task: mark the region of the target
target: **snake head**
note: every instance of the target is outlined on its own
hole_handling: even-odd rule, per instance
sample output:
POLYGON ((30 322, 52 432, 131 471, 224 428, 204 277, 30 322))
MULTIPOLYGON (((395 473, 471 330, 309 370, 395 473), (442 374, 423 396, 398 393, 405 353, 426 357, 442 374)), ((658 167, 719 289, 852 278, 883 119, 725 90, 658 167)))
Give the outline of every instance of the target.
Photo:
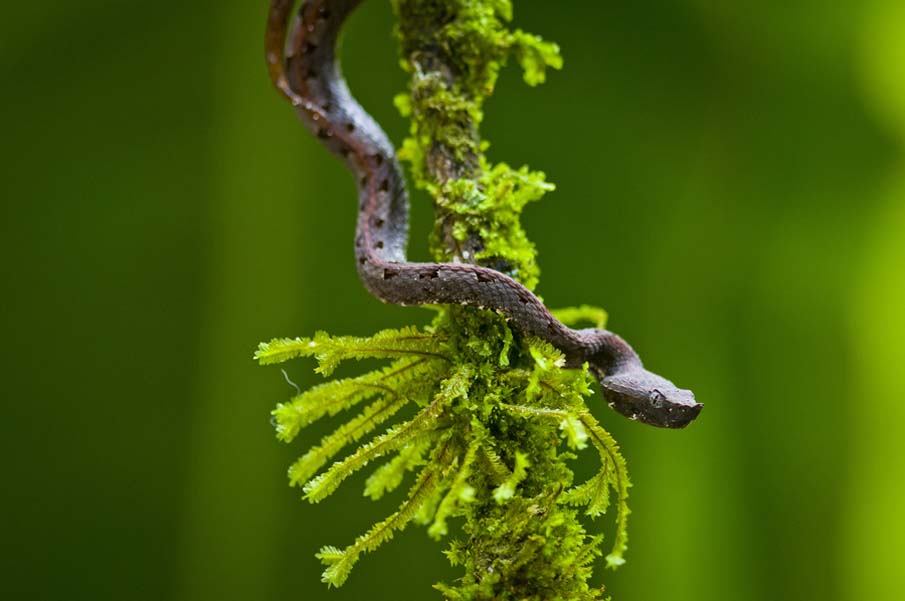
POLYGON ((605 399, 610 407, 624 416, 648 425, 669 428, 683 428, 693 421, 704 406, 696 401, 692 391, 677 388, 672 382, 640 367, 635 368, 608 376, 598 377, 605 399))

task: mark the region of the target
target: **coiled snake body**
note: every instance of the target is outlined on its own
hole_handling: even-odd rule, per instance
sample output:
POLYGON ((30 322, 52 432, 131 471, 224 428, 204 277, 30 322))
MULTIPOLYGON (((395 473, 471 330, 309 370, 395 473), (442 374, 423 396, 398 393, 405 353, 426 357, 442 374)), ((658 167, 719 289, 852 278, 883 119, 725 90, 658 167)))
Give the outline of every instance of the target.
POLYGON ((381 128, 352 97, 338 67, 334 46, 343 21, 362 0, 305 0, 286 39, 292 0, 272 0, 266 38, 266 56, 271 78, 282 94, 294 105, 301 120, 332 152, 342 158, 358 180, 359 210, 355 242, 358 273, 369 293, 386 302, 404 305, 431 304, 463 304, 495 310, 507 318, 511 326, 524 335, 540 337, 564 352, 569 367, 580 367, 585 361, 599 382, 609 406, 629 418, 658 427, 681 428, 693 421, 702 408, 691 391, 679 389, 666 379, 644 369, 638 355, 621 337, 602 329, 570 329, 559 322, 533 293, 509 276, 489 268, 463 263, 415 263, 407 261, 405 253, 408 233, 408 201, 404 180, 392 145, 381 128))

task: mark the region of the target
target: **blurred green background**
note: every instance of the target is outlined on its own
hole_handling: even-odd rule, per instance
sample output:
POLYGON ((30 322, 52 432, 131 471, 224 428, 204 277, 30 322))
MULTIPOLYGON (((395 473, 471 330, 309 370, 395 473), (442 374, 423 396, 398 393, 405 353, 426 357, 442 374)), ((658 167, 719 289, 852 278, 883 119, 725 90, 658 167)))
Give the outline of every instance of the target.
MULTIPOLYGON (((559 189, 524 215, 544 268, 540 291, 551 307, 593 302, 609 309, 611 327, 633 342, 649 366, 694 389, 707 408, 690 429, 673 433, 629 423, 594 399, 595 411, 622 444, 634 480, 628 564, 616 573, 597 570, 616 600, 905 600, 905 106, 905 2, 865 0, 714 3, 701 0, 570 2, 515 1, 515 25, 561 43, 566 68, 532 91, 510 67, 487 107, 485 127, 492 159, 544 170, 559 189)), ((352 177, 306 132, 268 82, 263 57, 264 0, 141 4, 86 0, 79 3, 12 3, 0 27, 3 313, 2 510, 0 595, 5 599, 440 599, 429 584, 456 576, 422 528, 414 527, 359 563, 345 588, 327 591, 314 554, 323 543, 343 546, 399 502, 372 503, 361 497, 361 477, 321 506, 310 506, 286 483, 285 468, 331 425, 318 425, 293 446, 276 442, 268 412, 293 392, 277 369, 257 367, 250 358, 258 340, 325 331, 365 335, 380 328, 427 322, 428 312, 378 304, 357 282, 351 250, 356 207, 352 177)), ((348 26, 343 61, 353 90, 398 144, 407 129, 390 100, 406 84, 397 62, 389 2, 367 1, 348 26)), ((423 259, 431 216, 427 199, 416 195, 411 255, 423 259)), ((289 365, 290 376, 304 387, 317 382, 308 361, 289 365)))

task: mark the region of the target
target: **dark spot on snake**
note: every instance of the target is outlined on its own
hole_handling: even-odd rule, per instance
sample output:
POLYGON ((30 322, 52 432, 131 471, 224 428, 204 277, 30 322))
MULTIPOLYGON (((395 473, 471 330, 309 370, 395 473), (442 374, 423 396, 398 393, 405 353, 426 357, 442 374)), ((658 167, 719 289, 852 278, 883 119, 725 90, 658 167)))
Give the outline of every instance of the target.
POLYGON ((333 136, 333 131, 327 128, 318 128, 316 136, 321 139, 325 139, 329 138, 333 136))
POLYGON ((326 112, 330 112, 332 110, 332 106, 331 103, 327 102, 322 105, 322 109, 326 112))
POLYGON ((479 272, 476 272, 477 280, 480 282, 492 282, 493 278, 489 276, 486 272, 481 271, 477 271, 479 272))
POLYGON ((322 20, 325 20, 329 18, 330 14, 329 10, 324 6, 323 5, 318 8, 318 18, 322 20))
POLYGON ((362 255, 363 256, 359 257, 359 263, 360 265, 364 265, 367 261, 367 260, 366 256, 362 255))
POLYGON ((313 68, 309 68, 307 72, 306 77, 308 79, 314 79, 318 78, 318 72, 313 68))
POLYGON ((389 183, 388 179, 383 179, 380 185, 380 191, 384 192, 388 192, 389 188, 389 183))
POLYGON ((383 163, 384 157, 380 154, 376 154, 374 155, 373 155, 377 166, 380 167, 383 163))
POLYGON ((372 220, 373 226, 377 228, 381 228, 384 224, 386 222, 382 219, 378 217, 373 217, 372 220))
POLYGON ((363 187, 367 186, 369 178, 369 175, 365 175, 361 177, 360 182, 360 186, 363 187))
POLYGON ((419 279, 428 280, 435 279, 439 277, 439 269, 435 268, 428 271, 424 273, 419 274, 419 279))
POLYGON ((355 124, 351 122, 347 122, 345 125, 346 130, 351 133, 355 130, 355 124))
POLYGON ((317 45, 309 42, 305 42, 303 45, 302 49, 302 53, 304 54, 308 54, 315 51, 317 49, 317 45))
POLYGON ((381 249, 384 248, 384 243, 382 240, 378 240, 375 244, 375 248, 377 249, 381 249))
POLYGON ((392 279, 392 278, 397 276, 399 272, 392 270, 388 269, 384 269, 383 274, 383 279, 386 280, 392 279))
POLYGON ((351 153, 351 149, 350 148, 346 146, 342 146, 339 151, 339 152, 343 158, 348 158, 351 153))

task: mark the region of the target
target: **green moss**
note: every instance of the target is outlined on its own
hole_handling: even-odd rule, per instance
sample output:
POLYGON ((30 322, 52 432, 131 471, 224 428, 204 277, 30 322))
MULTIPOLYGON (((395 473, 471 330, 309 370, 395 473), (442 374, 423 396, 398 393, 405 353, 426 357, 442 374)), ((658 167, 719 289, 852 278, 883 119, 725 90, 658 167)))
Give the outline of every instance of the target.
POLYGON ((478 180, 458 179, 447 183, 438 197, 438 204, 456 216, 454 236, 462 242, 475 232, 483 243, 483 249, 473 257, 479 262, 485 261, 491 264, 502 260, 508 267, 508 272, 531 289, 536 286, 539 276, 534 245, 529 241, 520 223, 521 211, 527 203, 538 200, 547 192, 554 189, 554 185, 545 181, 544 173, 530 171, 525 166, 516 171, 503 162, 492 166, 483 163, 478 180))
POLYGON ((410 165, 413 183, 435 197, 438 213, 437 228, 432 237, 432 251, 437 259, 475 261, 503 270, 532 288, 537 284, 538 272, 533 248, 520 225, 519 216, 523 206, 553 189, 540 172, 531 172, 525 167, 515 170, 504 164, 492 165, 483 154, 488 144, 481 142, 478 132, 484 100, 492 93, 500 70, 513 55, 523 68, 525 81, 533 86, 544 81, 547 68, 561 68, 562 62, 557 46, 520 30, 510 31, 505 23, 512 18, 512 4, 505 0, 393 0, 399 19, 398 33, 402 54, 402 67, 412 75, 409 92, 396 97, 396 104, 402 114, 411 118, 410 136, 403 142, 399 157, 410 165))
POLYGON ((512 53, 523 66, 525 81, 532 85, 543 82, 547 67, 561 68, 562 62, 557 45, 520 30, 510 31, 505 24, 512 19, 512 4, 507 0, 393 0, 394 9, 399 16, 398 35, 403 56, 402 65, 409 73, 416 70, 412 57, 428 48, 442 56, 444 64, 452 68, 459 91, 479 104, 492 93, 499 73, 512 53))
POLYGON ((319 372, 328 376, 342 360, 375 358, 391 360, 390 366, 361 376, 328 382, 279 405, 273 412, 279 439, 291 443, 305 426, 323 417, 370 403, 358 414, 306 452, 289 470, 290 483, 303 489, 305 499, 318 503, 334 492, 348 476, 378 460, 390 458, 372 472, 365 485, 365 495, 376 499, 402 485, 408 472, 417 472, 401 508, 343 549, 324 546, 319 556, 327 566, 322 579, 331 586, 342 586, 362 554, 373 551, 412 521, 428 526, 428 533, 437 540, 449 534, 448 520, 458 518, 468 542, 452 541, 446 555, 466 571, 456 585, 437 585, 449 599, 597 599, 600 591, 586 586, 602 537, 589 535, 579 521, 577 506, 592 518, 608 510, 611 493, 615 494, 617 533, 610 559, 618 564, 624 551, 628 478, 617 446, 589 413, 583 400, 591 394, 591 377, 583 370, 565 370, 562 354, 543 340, 515 341, 503 317, 460 307, 443 308, 430 328, 383 331, 370 338, 332 337, 319 332, 314 338, 278 339, 261 345, 255 357, 266 365, 308 356, 317 358, 319 372), (602 469, 588 481, 573 487, 573 474, 565 462, 587 446, 597 450, 602 469), (420 408, 413 418, 384 430, 337 462, 334 457, 380 428, 409 402, 420 408))

